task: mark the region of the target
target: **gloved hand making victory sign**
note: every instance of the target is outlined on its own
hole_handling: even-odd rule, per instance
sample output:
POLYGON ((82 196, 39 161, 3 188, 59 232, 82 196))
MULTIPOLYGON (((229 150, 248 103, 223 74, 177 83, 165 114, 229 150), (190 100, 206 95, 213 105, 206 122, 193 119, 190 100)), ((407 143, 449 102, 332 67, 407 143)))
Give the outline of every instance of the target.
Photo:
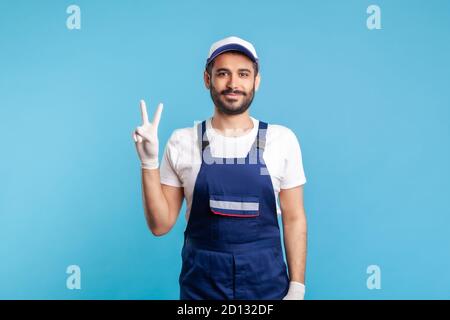
POLYGON ((133 133, 133 138, 135 142, 137 152, 141 162, 141 167, 144 169, 157 169, 159 165, 158 158, 159 144, 157 132, 160 119, 163 107, 162 103, 159 104, 155 113, 152 124, 149 122, 148 117, 145 101, 141 99, 140 103, 142 118, 142 125, 136 128, 133 133))

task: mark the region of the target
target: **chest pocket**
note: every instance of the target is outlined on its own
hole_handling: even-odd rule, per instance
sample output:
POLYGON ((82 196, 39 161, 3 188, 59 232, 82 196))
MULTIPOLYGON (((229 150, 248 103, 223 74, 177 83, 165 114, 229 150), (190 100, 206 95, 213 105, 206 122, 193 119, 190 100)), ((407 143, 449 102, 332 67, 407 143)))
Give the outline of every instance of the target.
POLYGON ((244 196, 222 195, 210 195, 209 205, 212 213, 218 215, 226 217, 247 218, 253 218, 259 216, 259 196, 244 196))

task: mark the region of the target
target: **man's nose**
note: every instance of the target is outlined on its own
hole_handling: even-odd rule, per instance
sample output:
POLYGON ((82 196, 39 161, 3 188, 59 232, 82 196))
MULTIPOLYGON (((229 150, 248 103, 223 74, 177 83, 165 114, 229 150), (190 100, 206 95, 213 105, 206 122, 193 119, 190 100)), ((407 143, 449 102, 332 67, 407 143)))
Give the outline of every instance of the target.
POLYGON ((236 78, 232 73, 229 77, 229 79, 227 83, 227 87, 232 89, 234 89, 232 90, 237 89, 237 83, 236 78))

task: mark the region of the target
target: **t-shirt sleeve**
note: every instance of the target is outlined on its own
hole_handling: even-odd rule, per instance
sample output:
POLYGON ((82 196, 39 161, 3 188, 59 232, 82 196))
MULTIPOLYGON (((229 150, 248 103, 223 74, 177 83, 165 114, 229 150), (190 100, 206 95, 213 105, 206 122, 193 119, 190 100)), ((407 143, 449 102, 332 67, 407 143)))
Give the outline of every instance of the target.
POLYGON ((160 167, 160 180, 162 184, 178 187, 182 187, 182 182, 180 179, 176 169, 176 166, 178 158, 178 147, 179 141, 177 135, 177 131, 174 131, 166 144, 163 156, 160 167))
POLYGON ((306 179, 303 167, 302 156, 300 145, 298 140, 295 134, 292 130, 288 129, 287 130, 285 142, 286 144, 284 149, 286 153, 284 159, 284 168, 280 186, 281 189, 287 189, 302 185, 306 183, 306 179))

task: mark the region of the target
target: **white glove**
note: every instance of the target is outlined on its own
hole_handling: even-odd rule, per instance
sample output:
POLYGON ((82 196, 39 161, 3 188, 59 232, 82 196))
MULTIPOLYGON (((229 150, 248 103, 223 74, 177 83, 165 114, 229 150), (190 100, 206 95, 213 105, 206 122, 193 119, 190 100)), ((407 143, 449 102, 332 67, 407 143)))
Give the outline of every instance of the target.
POLYGON ((142 125, 137 127, 133 132, 133 138, 135 142, 137 152, 141 162, 141 167, 144 169, 157 169, 159 165, 158 157, 159 145, 157 131, 163 107, 162 103, 159 104, 155 113, 152 124, 149 122, 147 112, 146 106, 145 102, 141 99, 140 104, 142 116, 142 125))
POLYGON ((305 288, 304 284, 300 283, 301 282, 290 281, 289 288, 287 295, 282 299, 285 300, 304 300, 305 288))

